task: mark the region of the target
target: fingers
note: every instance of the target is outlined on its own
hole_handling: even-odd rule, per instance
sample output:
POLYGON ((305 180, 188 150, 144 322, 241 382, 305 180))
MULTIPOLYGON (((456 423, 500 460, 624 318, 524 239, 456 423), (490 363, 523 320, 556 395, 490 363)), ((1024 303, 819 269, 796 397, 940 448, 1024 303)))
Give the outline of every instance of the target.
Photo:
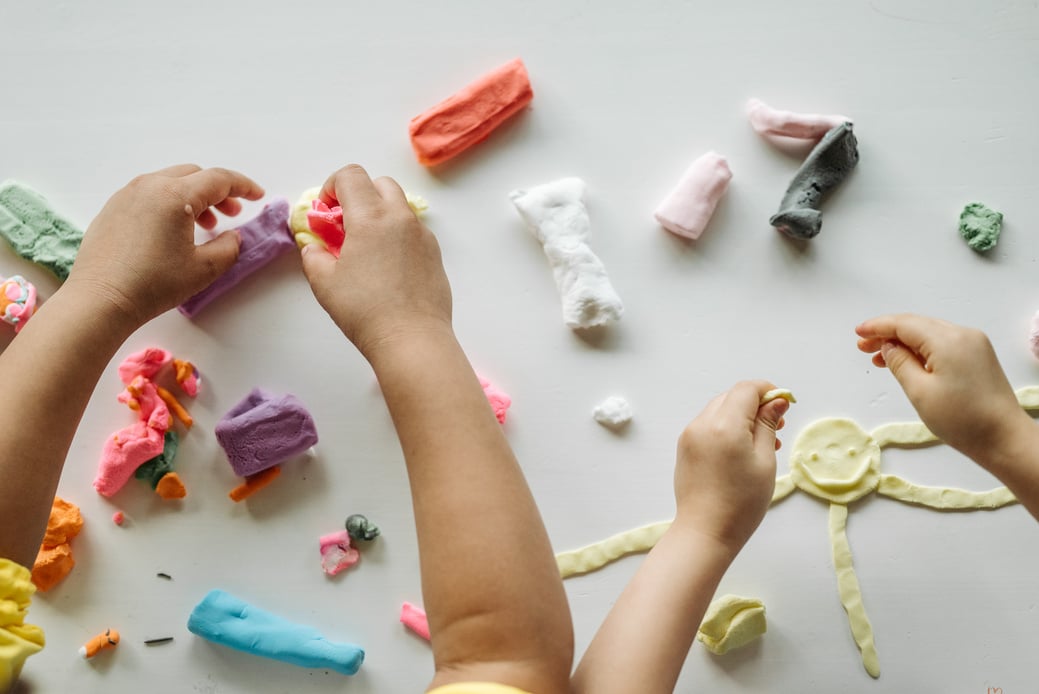
POLYGON ((195 164, 178 164, 155 171, 152 175, 156 175, 170 177, 182 177, 202 170, 201 167, 195 164))
POLYGON ((366 210, 378 204, 382 198, 365 169, 358 164, 350 164, 335 172, 326 180, 319 195, 319 199, 329 205, 339 205, 344 208, 344 217, 348 210, 366 210))
POLYGON ((931 340, 937 335, 954 326, 943 320, 912 314, 883 315, 866 321, 856 327, 856 332, 861 338, 858 342, 859 349, 865 352, 877 352, 884 341, 894 339, 918 354, 926 361, 930 358, 931 340))
POLYGON ((206 286, 229 269, 237 261, 240 244, 240 234, 235 230, 229 230, 209 241, 196 247, 196 257, 200 261, 197 265, 200 269, 206 286))
POLYGON ((336 258, 324 248, 314 244, 307 244, 301 250, 303 271, 312 289, 326 286, 335 270, 336 258))
POLYGON ((209 207, 223 203, 229 198, 244 198, 250 200, 257 200, 264 196, 264 189, 251 179, 238 172, 221 168, 211 168, 188 174, 180 179, 186 187, 182 191, 197 218, 202 217, 209 207))
POLYGON ((404 191, 394 179, 385 176, 376 179, 373 183, 376 189, 385 202, 397 205, 407 205, 407 197, 404 191))
POLYGON ((907 394, 912 399, 911 393, 915 392, 920 379, 926 377, 928 371, 918 355, 899 342, 890 340, 883 343, 878 354, 874 355, 873 363, 878 366, 887 366, 907 394))

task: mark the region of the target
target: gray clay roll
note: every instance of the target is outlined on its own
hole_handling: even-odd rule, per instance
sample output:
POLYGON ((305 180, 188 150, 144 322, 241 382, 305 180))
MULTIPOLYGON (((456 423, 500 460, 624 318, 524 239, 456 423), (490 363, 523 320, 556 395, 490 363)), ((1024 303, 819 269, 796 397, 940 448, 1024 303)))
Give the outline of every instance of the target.
POLYGON ((815 237, 821 229, 822 215, 819 209, 824 198, 845 179, 858 162, 859 156, 852 123, 847 122, 831 129, 813 149, 793 178, 781 202, 780 209, 770 220, 771 225, 791 237, 806 240, 815 237))

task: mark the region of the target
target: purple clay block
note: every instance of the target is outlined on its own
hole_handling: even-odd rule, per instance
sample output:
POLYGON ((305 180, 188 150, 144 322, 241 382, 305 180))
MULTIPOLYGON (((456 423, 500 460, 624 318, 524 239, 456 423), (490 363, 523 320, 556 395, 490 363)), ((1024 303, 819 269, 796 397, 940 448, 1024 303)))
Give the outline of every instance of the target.
POLYGON ((259 388, 254 388, 248 395, 228 412, 218 423, 215 430, 217 440, 223 448, 236 475, 246 477, 257 473, 279 464, 285 460, 310 448, 319 441, 313 419, 302 402, 291 394, 276 396, 259 388))
POLYGON ((297 247, 288 226, 290 205, 284 197, 276 197, 266 205, 258 216, 237 228, 241 238, 239 257, 234 265, 205 289, 193 296, 178 307, 181 313, 192 318, 215 299, 228 291, 244 279, 269 263, 283 253, 297 247))

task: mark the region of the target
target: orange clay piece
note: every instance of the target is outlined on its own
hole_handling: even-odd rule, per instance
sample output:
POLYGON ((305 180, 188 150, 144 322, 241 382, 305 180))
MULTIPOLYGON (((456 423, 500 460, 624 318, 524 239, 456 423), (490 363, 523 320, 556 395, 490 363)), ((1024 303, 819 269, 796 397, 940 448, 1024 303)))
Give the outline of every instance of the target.
POLYGON ((176 472, 167 472, 160 480, 155 488, 157 495, 166 500, 184 498, 187 494, 186 488, 179 476, 176 472))
POLYGON ((156 391, 159 396, 167 406, 170 411, 185 425, 185 427, 190 429, 193 424, 193 419, 172 393, 164 388, 156 385, 156 391))
POLYGON ((430 109, 412 119, 408 127, 412 145, 419 162, 425 166, 434 166, 448 160, 484 140, 500 125, 531 102, 533 94, 526 69, 521 59, 517 58, 486 74, 430 109))
POLYGON ((82 646, 79 650, 80 655, 87 659, 92 658, 103 650, 116 647, 120 640, 120 633, 115 629, 109 629, 104 632, 93 637, 82 646))
POLYGON ((51 589, 65 577, 75 565, 70 542, 82 530, 83 519, 78 506, 55 496, 49 518, 47 528, 32 570, 31 579, 39 591, 45 592, 51 589))
POLYGON ((245 482, 232 490, 228 495, 235 503, 240 502, 271 483, 276 478, 280 475, 281 471, 280 466, 273 466, 255 474, 245 478, 245 482))

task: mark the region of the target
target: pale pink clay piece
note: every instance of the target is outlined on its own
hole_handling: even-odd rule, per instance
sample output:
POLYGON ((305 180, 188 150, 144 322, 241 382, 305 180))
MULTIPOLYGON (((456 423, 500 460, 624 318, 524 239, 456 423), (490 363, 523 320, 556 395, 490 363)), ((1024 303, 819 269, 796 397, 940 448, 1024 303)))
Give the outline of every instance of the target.
POLYGON ((846 122, 851 122, 850 118, 840 115, 805 114, 776 109, 769 106, 759 99, 751 98, 747 105, 747 113, 751 126, 758 134, 766 136, 777 136, 818 141, 830 130, 846 122))
POLYGON ((654 214, 655 219, 667 230, 677 235, 695 240, 701 236, 711 218, 719 201, 726 191, 732 174, 724 157, 712 151, 696 159, 689 167, 675 188, 660 204, 654 214))

